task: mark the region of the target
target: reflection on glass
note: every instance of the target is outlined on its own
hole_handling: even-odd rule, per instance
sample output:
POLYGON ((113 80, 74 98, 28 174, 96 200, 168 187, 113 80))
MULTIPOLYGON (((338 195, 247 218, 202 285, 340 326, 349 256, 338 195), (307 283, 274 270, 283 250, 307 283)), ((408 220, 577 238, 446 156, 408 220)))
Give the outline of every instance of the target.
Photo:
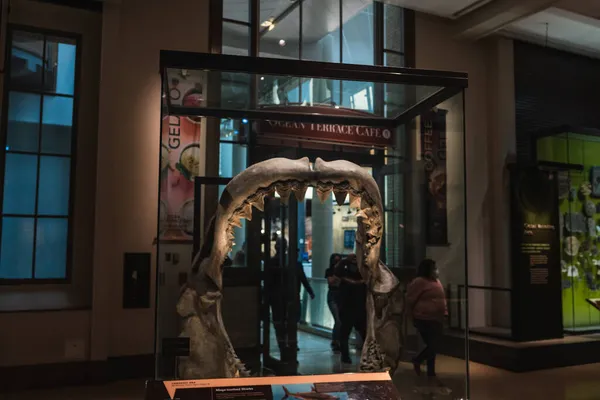
POLYGON ((305 0, 302 4, 303 19, 302 32, 302 59, 306 60, 328 62, 340 62, 340 0, 305 0))
MULTIPOLYGON (((384 4, 384 48, 400 52, 404 52, 404 12, 403 8, 389 4, 384 4)), ((401 66, 400 64, 395 66, 401 66)))
POLYGON ((0 278, 7 279, 27 279, 32 277, 34 223, 34 218, 26 218, 4 217, 2 220, 2 233, 0 253, 0 278))
POLYGON ((76 59, 76 43, 63 38, 59 39, 55 38, 47 38, 46 43, 46 67, 48 70, 44 83, 45 90, 59 94, 70 95, 74 95, 76 59))
POLYGON ((260 28, 259 35, 260 41, 259 45, 260 53, 260 57, 297 59, 300 58, 300 13, 298 5, 302 2, 276 1, 269 1, 261 0, 261 19, 264 23, 260 28), (273 3, 270 7, 265 3, 273 3), (267 13, 269 16, 263 18, 267 13), (267 12, 271 9, 271 13, 267 12))
POLYGON ((384 62, 385 66, 392 67, 404 67, 405 65, 404 56, 400 54, 385 52, 384 55, 384 62))
POLYGON ((343 29, 343 55, 342 62, 348 64, 374 65, 374 27, 373 4, 364 5, 364 3, 359 3, 361 8, 352 13, 347 14, 352 16, 344 22, 343 29))
POLYGON ((10 92, 9 96, 8 119, 6 146, 8 150, 18 151, 37 152, 38 148, 38 136, 40 117, 41 96, 34 94, 15 92, 10 92))
POLYGON ((245 25, 236 24, 228 22, 223 22, 222 53, 225 54, 234 55, 249 56, 250 42, 250 27, 245 25))
POLYGON ((223 18, 244 22, 249 22, 249 6, 250 2, 255 0, 223 0, 223 18))
POLYGON ((41 279, 64 278, 66 274, 67 252, 68 226, 68 218, 42 218, 38 219, 36 233, 36 255, 35 278, 41 279))
POLYGON ((3 214, 13 214, 30 215, 34 214, 34 210, 36 194, 37 166, 38 158, 34 155, 30 155, 7 153, 5 164, 4 189, 3 214))
POLYGON ((37 211, 39 215, 54 215, 67 216, 69 211, 70 166, 72 160, 67 157, 60 157, 40 156, 40 177, 38 191, 38 209, 37 211))
POLYGON ((38 91, 41 87, 43 66, 44 40, 43 35, 24 32, 14 31, 11 50, 10 76, 11 86, 16 87, 25 88, 38 91))

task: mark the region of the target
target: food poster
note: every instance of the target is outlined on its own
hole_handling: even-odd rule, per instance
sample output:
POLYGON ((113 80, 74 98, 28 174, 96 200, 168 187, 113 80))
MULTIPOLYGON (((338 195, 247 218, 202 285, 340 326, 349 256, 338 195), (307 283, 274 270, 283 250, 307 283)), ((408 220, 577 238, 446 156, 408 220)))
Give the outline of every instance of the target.
POLYGON ((194 215, 194 180, 200 173, 201 150, 200 145, 202 119, 195 120, 188 117, 168 116, 163 119, 162 124, 161 167, 160 220, 159 235, 160 239, 177 240, 189 240, 193 239, 194 215))
POLYGON ((562 299, 563 323, 565 329, 583 329, 593 327, 600 327, 600 311, 591 305, 589 300, 600 298, 600 192, 594 191, 597 184, 597 169, 600 165, 600 138, 570 133, 557 136, 546 137, 538 140, 537 147, 537 160, 583 165, 583 170, 560 171, 558 176, 561 246, 562 299))
POLYGON ((206 74, 204 71, 181 69, 168 69, 167 77, 168 93, 168 99, 171 106, 198 107, 205 107, 204 83, 206 74))

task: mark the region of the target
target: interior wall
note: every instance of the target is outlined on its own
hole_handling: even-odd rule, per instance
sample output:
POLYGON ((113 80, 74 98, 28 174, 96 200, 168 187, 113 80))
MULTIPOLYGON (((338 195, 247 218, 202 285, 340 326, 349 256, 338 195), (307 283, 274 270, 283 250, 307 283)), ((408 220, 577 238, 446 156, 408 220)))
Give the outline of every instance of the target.
POLYGON ((72 254, 72 279, 70 283, 58 285, 34 285, 0 286, 0 326, 9 328, 0 330, 0 366, 7 366, 58 362, 87 359, 89 345, 91 295, 92 289, 92 262, 93 246, 97 131, 101 25, 102 17, 99 13, 26 0, 12 0, 10 4, 9 23, 29 27, 80 34, 82 45, 79 95, 77 144, 72 254))
MULTIPOLYGON (((488 83, 489 75, 486 59, 486 42, 466 42, 453 39, 454 33, 449 23, 441 19, 416 12, 415 21, 415 31, 416 67, 419 68, 468 72, 469 76, 469 87, 465 93, 466 156, 467 216, 467 229, 469 285, 484 285, 488 283, 490 259, 489 211, 489 188, 487 150, 489 143, 488 116, 489 112, 487 104, 489 95, 488 83)), ((451 246, 447 248, 427 248, 428 254, 441 262, 440 269, 464 270, 464 262, 454 253, 456 249, 451 246), (453 264, 444 265, 444 260, 448 260, 453 264)), ((469 316, 472 326, 482 326, 485 322, 485 297, 482 293, 470 292, 469 316)), ((462 213, 449 213, 448 226, 463 225, 462 213)), ((449 159, 463 156, 448 154, 449 159)), ((450 241, 461 240, 450 237, 450 241)))
POLYGON ((208 50, 208 0, 128 0, 105 2, 103 17, 101 92, 100 91, 97 191, 94 262, 94 286, 91 357, 95 359, 117 356, 153 353, 154 335, 154 309, 123 309, 121 305, 123 252, 154 252, 153 245, 157 224, 160 117, 159 50, 164 49, 200 52, 208 50))

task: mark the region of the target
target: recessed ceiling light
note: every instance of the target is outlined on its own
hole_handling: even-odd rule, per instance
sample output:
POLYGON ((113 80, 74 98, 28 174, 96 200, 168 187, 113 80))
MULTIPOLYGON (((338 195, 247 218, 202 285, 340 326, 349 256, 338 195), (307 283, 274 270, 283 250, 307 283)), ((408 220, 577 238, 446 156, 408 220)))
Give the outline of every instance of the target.
POLYGON ((282 40, 279 40, 279 44, 280 46, 284 46, 286 45, 286 41, 284 39, 280 39, 282 40))

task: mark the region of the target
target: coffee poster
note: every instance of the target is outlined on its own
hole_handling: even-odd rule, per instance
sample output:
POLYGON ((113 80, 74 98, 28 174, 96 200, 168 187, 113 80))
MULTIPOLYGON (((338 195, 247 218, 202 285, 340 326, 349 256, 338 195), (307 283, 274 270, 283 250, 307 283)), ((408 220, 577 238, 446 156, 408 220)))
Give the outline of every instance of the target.
POLYGON ((193 119, 188 117, 168 116, 162 120, 162 135, 160 169, 160 217, 159 238, 163 240, 192 240, 194 221, 194 179, 200 172, 201 151, 200 147, 201 127, 202 119, 193 119))
POLYGON ((448 244, 447 203, 446 136, 446 122, 447 110, 433 109, 423 114, 420 121, 421 157, 425 164, 425 176, 427 189, 426 200, 426 244, 434 246, 444 246, 448 244))

